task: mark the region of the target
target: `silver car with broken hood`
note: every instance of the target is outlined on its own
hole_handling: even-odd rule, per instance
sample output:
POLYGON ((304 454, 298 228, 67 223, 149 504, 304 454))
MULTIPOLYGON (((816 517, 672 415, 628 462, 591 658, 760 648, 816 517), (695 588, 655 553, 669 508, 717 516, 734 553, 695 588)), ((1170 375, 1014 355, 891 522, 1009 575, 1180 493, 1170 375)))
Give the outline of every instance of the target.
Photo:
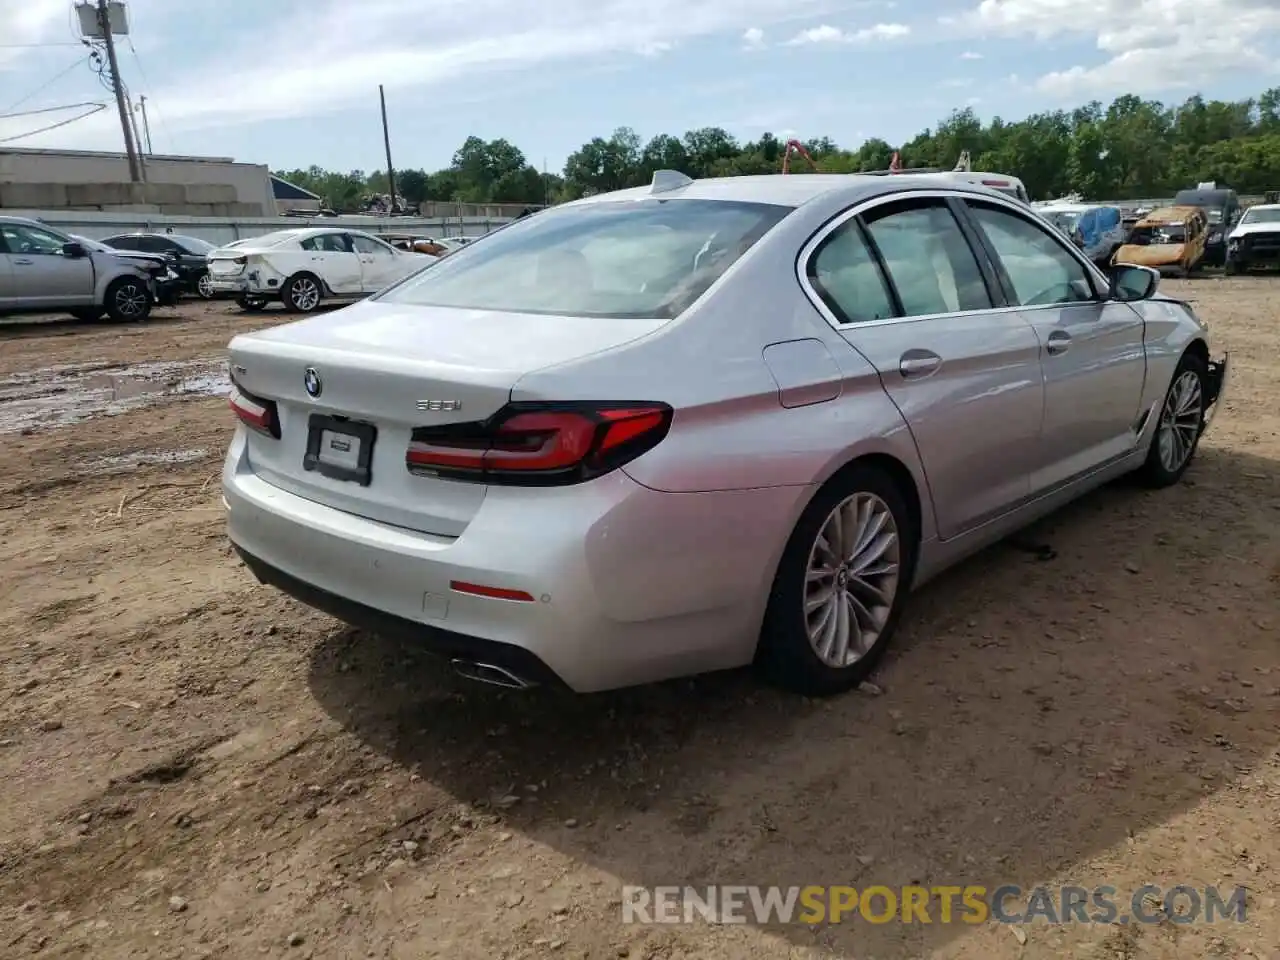
POLYGON ((924 177, 797 175, 698 180, 664 170, 648 186, 581 200, 517 221, 355 306, 234 338, 230 346, 236 428, 222 475, 230 539, 257 578, 353 624, 423 645, 470 678, 517 688, 545 682, 589 692, 755 662, 780 684, 815 695, 857 684, 885 651, 916 587, 963 558, 1118 475, 1135 472, 1157 489, 1179 481, 1223 395, 1228 358, 1211 354, 1207 330, 1187 303, 1158 294, 1154 271, 1121 265, 1105 275, 1039 215, 990 189, 924 177))

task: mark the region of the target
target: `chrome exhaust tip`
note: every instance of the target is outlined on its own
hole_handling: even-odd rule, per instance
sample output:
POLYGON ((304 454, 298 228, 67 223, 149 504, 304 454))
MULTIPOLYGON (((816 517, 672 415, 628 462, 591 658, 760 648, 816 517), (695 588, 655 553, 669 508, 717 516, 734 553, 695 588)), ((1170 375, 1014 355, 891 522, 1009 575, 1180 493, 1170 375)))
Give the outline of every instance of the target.
POLYGON ((463 659, 455 658, 450 661, 455 673, 469 680, 510 689, 528 689, 535 685, 503 667, 463 659))

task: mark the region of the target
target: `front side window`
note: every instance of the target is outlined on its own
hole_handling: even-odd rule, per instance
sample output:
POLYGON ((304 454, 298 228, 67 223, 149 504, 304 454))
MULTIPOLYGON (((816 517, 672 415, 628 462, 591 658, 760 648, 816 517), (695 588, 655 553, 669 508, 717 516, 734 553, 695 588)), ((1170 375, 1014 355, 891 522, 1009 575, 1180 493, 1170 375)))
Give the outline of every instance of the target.
POLYGON ((0 234, 9 253, 15 255, 62 255, 62 248, 67 241, 62 237, 37 228, 20 225, 7 225, 0 225, 0 234))
POLYGON ((466 246, 379 297, 389 302, 464 309, 606 318, 674 318, 684 311, 792 208, 778 205, 715 200, 645 199, 636 201, 602 202, 553 210, 519 220, 486 237, 484 243, 466 246))
POLYGON ((879 266, 865 240, 861 227, 855 219, 847 222, 829 236, 808 263, 807 272, 811 284, 829 308, 842 323, 857 323, 888 318, 895 315, 895 310, 879 266))
POLYGON ((1057 241, 1052 234, 1026 219, 991 205, 967 201, 973 217, 1003 267, 1011 287, 1015 303, 1020 306, 1034 306, 1092 301, 1096 296, 1086 268, 1057 241))
POLYGON ((976 258, 957 221, 943 199, 895 201, 864 214, 867 230, 884 260, 886 270, 898 294, 905 316, 923 316, 989 309, 993 304, 976 258))
POLYGON ((136 249, 142 252, 161 254, 166 254, 174 252, 174 245, 169 241, 161 237, 149 236, 142 236, 137 238, 136 243, 136 249))

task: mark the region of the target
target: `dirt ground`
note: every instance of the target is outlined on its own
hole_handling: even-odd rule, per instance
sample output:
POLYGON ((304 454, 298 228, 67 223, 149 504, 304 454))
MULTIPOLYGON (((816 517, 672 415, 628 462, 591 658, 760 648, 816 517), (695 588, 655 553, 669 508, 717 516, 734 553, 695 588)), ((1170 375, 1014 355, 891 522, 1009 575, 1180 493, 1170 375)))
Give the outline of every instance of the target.
POLYGON ((510 693, 457 681, 432 659, 351 630, 255 583, 229 551, 216 475, 232 423, 223 399, 226 341, 281 315, 241 316, 233 305, 182 305, 139 327, 10 322, 0 328, 0 957, 520 958, 1058 958, 1275 957, 1280 943, 1280 280, 1207 278, 1165 285, 1191 296, 1234 361, 1229 399, 1183 484, 1160 494, 1114 485, 1045 522, 1030 535, 1056 552, 1049 560, 1007 545, 988 551, 919 593, 873 690, 819 703, 780 695, 743 673, 588 697, 510 693), (938 924, 623 925, 622 885, 696 884, 1107 884, 1126 894, 1144 884, 1248 887, 1245 923, 1059 926, 938 924))

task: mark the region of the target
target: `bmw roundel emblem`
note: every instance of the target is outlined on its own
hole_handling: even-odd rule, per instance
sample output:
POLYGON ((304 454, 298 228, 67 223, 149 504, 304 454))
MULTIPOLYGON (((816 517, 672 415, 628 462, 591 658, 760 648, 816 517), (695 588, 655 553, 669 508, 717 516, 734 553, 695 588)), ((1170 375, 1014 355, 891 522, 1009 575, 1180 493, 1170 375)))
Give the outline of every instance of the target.
POLYGON ((304 377, 304 387, 308 395, 313 398, 319 397, 322 392, 323 386, 322 382, 317 370, 313 367, 309 367, 305 370, 304 377))

